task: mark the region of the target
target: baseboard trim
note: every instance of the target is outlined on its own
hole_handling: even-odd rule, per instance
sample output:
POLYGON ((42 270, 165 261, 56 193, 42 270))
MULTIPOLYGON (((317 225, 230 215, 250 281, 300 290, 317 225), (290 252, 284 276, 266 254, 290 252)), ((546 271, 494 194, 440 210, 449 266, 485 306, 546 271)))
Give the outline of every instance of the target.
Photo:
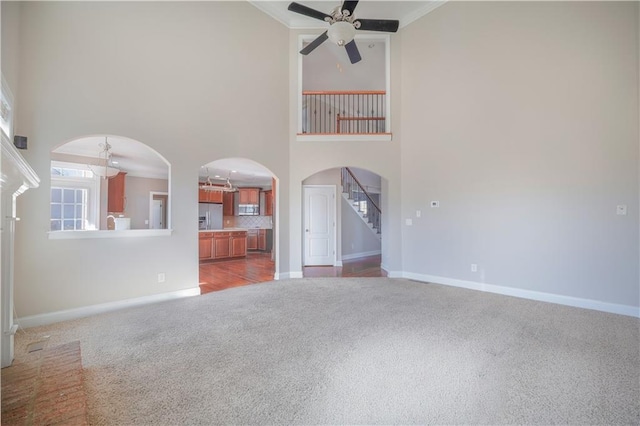
POLYGON ((357 259, 367 257, 378 255, 381 255, 381 250, 377 250, 375 251, 363 252, 344 255, 341 257, 342 261, 349 260, 357 259))
POLYGON ((63 321, 71 320, 127 308, 176 299, 200 295, 200 288, 196 287, 177 291, 148 296, 101 304, 54 312, 23 317, 15 320, 20 328, 27 328, 51 324, 63 321))
POLYGON ((302 271, 293 271, 295 272, 280 273, 280 279, 288 279, 303 278, 303 274, 302 271))
POLYGON ((581 308, 594 310, 640 318, 640 307, 610 303, 594 300, 554 294, 508 287, 444 277, 404 272, 401 277, 413 280, 463 288, 527 299, 581 308))

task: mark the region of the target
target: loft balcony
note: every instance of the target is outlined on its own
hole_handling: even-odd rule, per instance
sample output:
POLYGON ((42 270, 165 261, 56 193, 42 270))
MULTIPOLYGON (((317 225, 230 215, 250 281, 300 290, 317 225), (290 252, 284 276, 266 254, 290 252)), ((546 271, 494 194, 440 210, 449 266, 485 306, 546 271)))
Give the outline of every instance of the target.
POLYGON ((302 91, 302 104, 300 121, 302 130, 298 133, 298 140, 330 140, 334 139, 359 140, 391 140, 391 133, 387 131, 389 127, 387 112, 388 109, 386 91, 302 91))

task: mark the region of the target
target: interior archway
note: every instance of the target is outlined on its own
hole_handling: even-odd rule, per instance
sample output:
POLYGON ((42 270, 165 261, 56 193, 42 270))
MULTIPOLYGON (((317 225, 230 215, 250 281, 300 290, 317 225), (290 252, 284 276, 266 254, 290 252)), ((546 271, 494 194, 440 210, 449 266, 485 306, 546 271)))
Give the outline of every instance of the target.
POLYGON ((122 231, 150 229, 171 229, 170 164, 161 154, 142 142, 126 137, 110 135, 93 135, 77 138, 59 145, 51 151, 51 231, 122 231), (157 194, 156 199, 161 199, 160 208, 156 209, 160 217, 154 220, 152 206, 153 198, 149 194, 157 194))
POLYGON ((323 170, 304 179, 302 183, 302 260, 303 276, 386 276, 386 272, 382 267, 382 258, 384 229, 382 219, 383 178, 374 172, 356 167, 341 167, 323 170), (324 234, 313 229, 326 228, 317 218, 322 216, 325 203, 323 192, 328 196, 335 193, 335 202, 327 201, 329 210, 334 209, 334 217, 325 222, 328 228, 335 222, 334 242, 324 243, 324 234), (335 256, 330 256, 332 250, 335 256), (322 206, 318 212, 318 205, 322 206), (318 201, 314 202, 316 196, 318 201))
POLYGON ((278 238, 277 234, 278 188, 278 179, 270 170, 260 163, 244 158, 226 158, 212 161, 201 166, 199 170, 198 183, 199 271, 201 294, 226 288, 271 281, 278 277, 278 238))

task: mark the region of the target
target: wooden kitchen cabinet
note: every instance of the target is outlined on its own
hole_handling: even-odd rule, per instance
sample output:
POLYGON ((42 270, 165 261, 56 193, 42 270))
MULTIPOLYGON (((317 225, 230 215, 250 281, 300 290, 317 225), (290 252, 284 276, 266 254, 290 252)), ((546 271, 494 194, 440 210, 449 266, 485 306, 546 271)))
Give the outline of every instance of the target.
POLYGON ((260 188, 238 188, 239 194, 239 204, 259 204, 259 196, 260 188))
POLYGON ((199 202, 208 203, 223 203, 223 191, 209 191, 199 188, 199 202))
POLYGON ((232 231, 230 232, 200 232, 199 237, 199 260, 209 260, 213 259, 217 260, 229 258, 246 256, 247 252, 247 231, 232 231))
POLYGON ((247 252, 248 238, 247 234, 244 232, 233 232, 230 238, 230 251, 231 249, 230 257, 241 257, 246 256, 247 252))
POLYGON ((230 257, 230 234, 227 232, 221 232, 219 233, 214 233, 213 244, 213 258, 216 259, 226 258, 230 257))
POLYGON ((257 249, 263 251, 267 249, 266 234, 267 233, 266 229, 260 229, 259 228, 258 233, 257 249))
POLYGON ((125 172, 119 172, 118 174, 108 179, 108 188, 107 211, 110 213, 124 213, 126 205, 125 188, 125 172))
POLYGON ((258 229, 249 229, 247 232, 247 250, 257 250, 258 248, 258 229))
POLYGON ((272 216, 273 214, 273 191, 271 190, 266 190, 268 191, 264 191, 264 207, 263 211, 265 216, 272 216))
POLYGON ((199 238, 199 259, 202 260, 211 259, 213 256, 213 233, 200 233, 199 238))
POLYGON ((223 216, 233 216, 235 212, 234 209, 234 192, 224 192, 223 195, 223 216))

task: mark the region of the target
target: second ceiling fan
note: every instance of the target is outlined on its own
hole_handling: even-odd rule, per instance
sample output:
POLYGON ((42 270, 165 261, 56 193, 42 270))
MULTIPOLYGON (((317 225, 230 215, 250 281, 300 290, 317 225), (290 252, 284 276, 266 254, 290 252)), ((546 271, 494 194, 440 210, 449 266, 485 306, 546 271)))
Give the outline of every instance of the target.
POLYGON ((368 19, 356 18, 353 13, 359 1, 349 1, 345 0, 342 5, 334 8, 331 14, 326 14, 298 3, 293 2, 288 6, 288 10, 310 17, 330 23, 330 28, 319 36, 300 51, 300 53, 306 56, 328 39, 340 46, 344 46, 352 64, 359 62, 361 57, 354 39, 356 30, 363 30, 385 32, 397 32, 399 25, 399 20, 368 19))

